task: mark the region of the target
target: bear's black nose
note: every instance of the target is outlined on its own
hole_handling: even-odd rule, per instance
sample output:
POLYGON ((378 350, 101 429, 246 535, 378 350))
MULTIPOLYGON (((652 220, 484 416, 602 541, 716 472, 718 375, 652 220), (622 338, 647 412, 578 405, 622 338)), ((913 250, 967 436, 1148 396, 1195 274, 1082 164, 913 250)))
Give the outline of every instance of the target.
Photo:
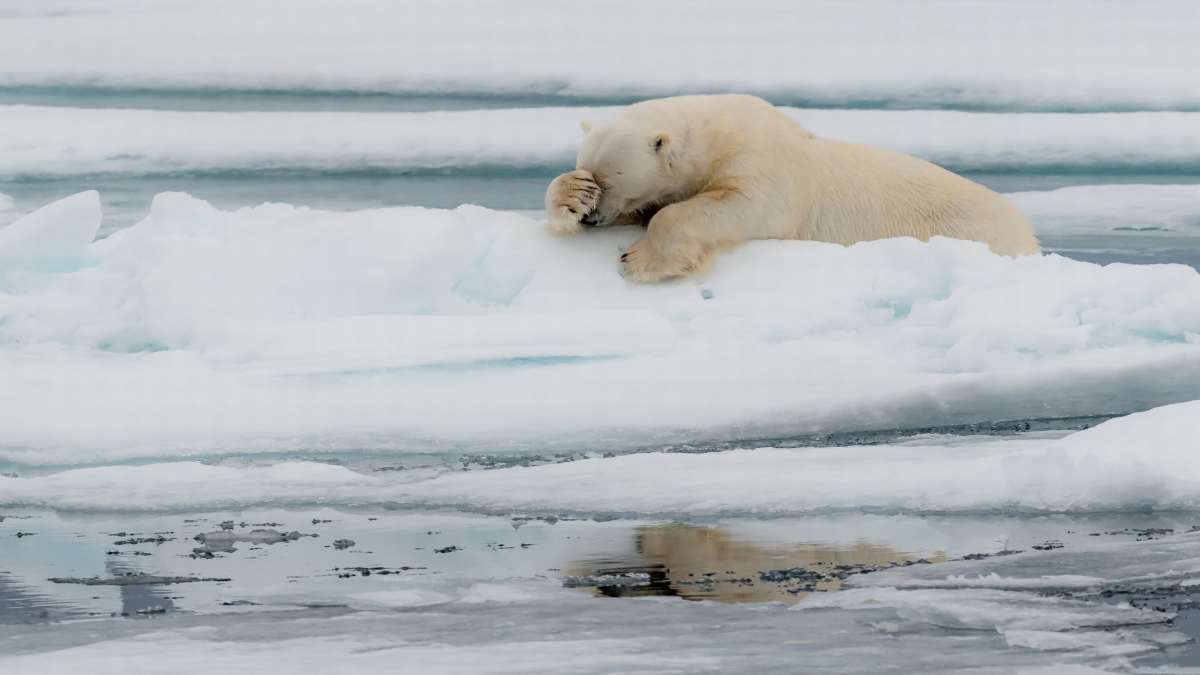
POLYGON ((586 226, 595 226, 599 222, 594 214, 590 214, 580 219, 580 223, 586 226))

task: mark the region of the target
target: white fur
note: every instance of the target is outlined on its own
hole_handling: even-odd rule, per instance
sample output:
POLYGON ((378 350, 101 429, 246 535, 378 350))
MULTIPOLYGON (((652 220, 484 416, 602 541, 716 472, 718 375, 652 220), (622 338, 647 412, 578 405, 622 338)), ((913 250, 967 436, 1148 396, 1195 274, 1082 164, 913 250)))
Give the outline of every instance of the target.
POLYGON ((1038 253, 1039 246, 1029 223, 1013 205, 995 192, 924 160, 877 148, 816 137, 766 102, 753 96, 721 95, 655 99, 632 105, 608 125, 585 125, 586 135, 577 158, 577 169, 554 179, 546 193, 549 228, 560 233, 578 232, 590 224, 642 223, 648 225, 647 233, 621 258, 628 278, 650 282, 703 270, 717 250, 753 239, 807 239, 844 244, 905 235, 925 240, 937 235, 985 242, 995 253, 1010 255, 1038 253))

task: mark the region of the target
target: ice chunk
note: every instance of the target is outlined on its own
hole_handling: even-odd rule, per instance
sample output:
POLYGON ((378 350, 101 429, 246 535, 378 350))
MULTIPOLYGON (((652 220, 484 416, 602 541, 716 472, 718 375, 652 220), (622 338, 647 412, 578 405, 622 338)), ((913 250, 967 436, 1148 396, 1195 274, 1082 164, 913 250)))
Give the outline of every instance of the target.
POLYGON ((206 552, 220 551, 233 552, 235 543, 244 542, 254 544, 265 544, 270 545, 278 543, 294 541, 304 536, 309 536, 296 531, 284 533, 272 528, 259 528, 244 532, 234 532, 229 529, 198 534, 193 538, 202 545, 199 549, 194 549, 194 553, 202 550, 206 552))
MULTIPOLYGON (((93 240, 101 222, 101 210, 99 194, 95 191, 86 191, 60 200, 39 209, 0 229, 0 284, 4 281, 3 272, 17 268, 46 272, 66 271, 76 266, 84 260, 88 246, 93 240)), ((5 206, 0 199, 0 207, 5 206)))

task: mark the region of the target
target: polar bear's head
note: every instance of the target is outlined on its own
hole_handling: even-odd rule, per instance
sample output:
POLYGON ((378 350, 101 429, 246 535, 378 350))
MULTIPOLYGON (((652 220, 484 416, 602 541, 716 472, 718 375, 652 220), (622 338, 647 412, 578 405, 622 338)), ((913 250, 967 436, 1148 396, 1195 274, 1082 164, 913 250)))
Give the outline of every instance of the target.
POLYGON ((682 182, 676 170, 679 153, 668 130, 652 128, 627 120, 619 120, 610 124, 594 126, 585 121, 581 126, 586 134, 578 154, 576 168, 590 171, 601 189, 601 197, 596 209, 582 222, 599 226, 611 224, 620 214, 635 212, 666 203, 681 190, 682 182))

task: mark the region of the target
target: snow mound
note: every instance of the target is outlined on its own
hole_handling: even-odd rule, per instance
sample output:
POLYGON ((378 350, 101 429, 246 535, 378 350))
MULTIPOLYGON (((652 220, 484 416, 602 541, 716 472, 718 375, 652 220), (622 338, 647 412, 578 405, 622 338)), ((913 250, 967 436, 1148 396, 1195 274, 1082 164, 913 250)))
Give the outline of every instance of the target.
MULTIPOLYGON (((225 213, 184 194, 164 193, 144 222, 80 249, 96 224, 92 205, 56 218, 40 231, 72 232, 72 251, 86 252, 87 265, 11 278, 0 302, 0 457, 31 463, 64 463, 187 452, 365 448, 616 449, 676 442, 778 437, 846 430, 912 428, 993 420, 1123 413, 1200 397, 1200 274, 1185 265, 1094 265, 1050 255, 1014 259, 992 255, 981 244, 946 239, 874 241, 849 247, 800 241, 756 241, 723 255, 706 277, 653 286, 632 285, 618 274, 618 252, 638 237, 636 228, 615 228, 571 238, 550 237, 535 219, 469 206, 451 210, 403 208, 331 214, 277 203, 225 213)), ((4 250, 26 262, 43 254, 42 239, 11 237, 4 250)), ((95 196, 77 196, 63 204, 94 205, 95 196)))
MULTIPOLYGON (((0 105, 0 176, 53 177, 106 174, 160 174, 271 171, 335 172, 350 171, 424 172, 454 170, 546 170, 573 165, 581 136, 580 119, 602 120, 616 115, 622 108, 542 108, 388 113, 314 112, 196 112, 48 107, 0 105)), ((997 114, 948 111, 832 110, 784 108, 785 112, 819 136, 864 143, 913 154, 959 171, 1160 172, 1170 170, 1194 171, 1200 164, 1200 112, 1056 113, 997 114)))

